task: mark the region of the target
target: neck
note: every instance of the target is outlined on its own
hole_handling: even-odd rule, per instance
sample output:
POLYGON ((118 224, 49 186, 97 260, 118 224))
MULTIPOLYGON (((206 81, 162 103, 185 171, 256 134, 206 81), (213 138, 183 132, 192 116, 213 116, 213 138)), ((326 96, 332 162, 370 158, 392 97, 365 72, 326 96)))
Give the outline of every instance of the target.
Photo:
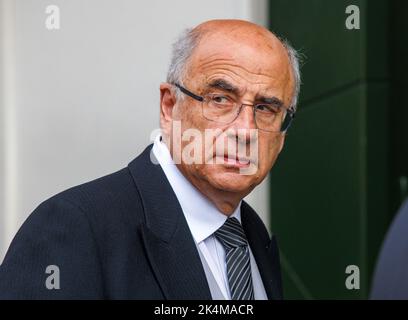
POLYGON ((210 187, 205 187, 200 190, 200 186, 196 186, 200 191, 203 194, 216 206, 219 211, 228 216, 230 216, 235 210, 239 204, 243 197, 234 193, 228 192, 221 190, 214 190, 210 187))

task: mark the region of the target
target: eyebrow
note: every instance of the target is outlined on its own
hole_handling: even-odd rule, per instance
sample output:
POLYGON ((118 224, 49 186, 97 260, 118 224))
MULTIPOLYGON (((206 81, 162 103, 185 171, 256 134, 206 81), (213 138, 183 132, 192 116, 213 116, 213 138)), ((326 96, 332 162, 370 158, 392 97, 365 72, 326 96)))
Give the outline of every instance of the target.
MULTIPOLYGON (((232 84, 226 80, 219 78, 221 79, 215 79, 206 85, 210 88, 220 89, 236 95, 239 95, 241 91, 238 87, 232 84)), ((258 95, 256 99, 257 103, 261 103, 272 104, 277 106, 280 108, 284 107, 284 102, 280 99, 276 97, 259 96, 258 95)))
POLYGON ((260 96, 255 100, 261 103, 272 104, 279 107, 279 108, 283 108, 284 106, 284 102, 278 98, 276 97, 270 97, 260 96))
POLYGON ((215 79, 209 83, 208 84, 207 86, 210 88, 220 89, 224 91, 238 95, 239 94, 241 90, 236 86, 235 86, 229 82, 223 79, 215 79))

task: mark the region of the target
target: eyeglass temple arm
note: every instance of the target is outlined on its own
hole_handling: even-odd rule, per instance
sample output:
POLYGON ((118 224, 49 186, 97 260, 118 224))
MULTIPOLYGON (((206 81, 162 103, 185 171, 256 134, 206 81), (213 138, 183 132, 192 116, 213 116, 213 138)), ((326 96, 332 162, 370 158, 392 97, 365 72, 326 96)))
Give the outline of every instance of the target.
POLYGON ((186 89, 180 85, 176 83, 174 85, 179 89, 185 94, 196 100, 201 101, 205 100, 204 99, 204 98, 193 93, 186 89))

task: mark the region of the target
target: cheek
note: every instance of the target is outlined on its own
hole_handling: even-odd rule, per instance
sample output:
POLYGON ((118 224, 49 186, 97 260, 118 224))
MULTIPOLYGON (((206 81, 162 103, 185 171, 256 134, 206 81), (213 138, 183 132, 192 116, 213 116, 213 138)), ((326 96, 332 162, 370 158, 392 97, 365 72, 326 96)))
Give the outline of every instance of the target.
MULTIPOLYGON (((198 107, 194 105, 190 106, 189 106, 184 105, 180 116, 181 130, 183 134, 186 131, 186 137, 190 133, 194 131, 199 132, 197 131, 201 132, 202 136, 206 127, 206 123, 202 120, 201 114, 198 107)), ((190 142, 185 142, 188 143, 190 142)))
POLYGON ((260 157, 259 166, 261 171, 269 171, 272 167, 276 160, 280 152, 281 147, 284 138, 282 134, 276 134, 278 135, 260 137, 259 142, 259 159, 260 157))

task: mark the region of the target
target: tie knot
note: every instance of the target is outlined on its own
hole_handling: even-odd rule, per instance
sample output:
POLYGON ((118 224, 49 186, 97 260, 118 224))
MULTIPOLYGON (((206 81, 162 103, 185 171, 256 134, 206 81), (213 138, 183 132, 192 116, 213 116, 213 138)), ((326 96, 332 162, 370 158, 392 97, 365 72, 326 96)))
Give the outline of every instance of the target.
POLYGON ((228 218, 225 222, 214 234, 216 237, 226 249, 229 249, 239 247, 247 246, 248 244, 244 231, 239 221, 234 217, 228 218))

